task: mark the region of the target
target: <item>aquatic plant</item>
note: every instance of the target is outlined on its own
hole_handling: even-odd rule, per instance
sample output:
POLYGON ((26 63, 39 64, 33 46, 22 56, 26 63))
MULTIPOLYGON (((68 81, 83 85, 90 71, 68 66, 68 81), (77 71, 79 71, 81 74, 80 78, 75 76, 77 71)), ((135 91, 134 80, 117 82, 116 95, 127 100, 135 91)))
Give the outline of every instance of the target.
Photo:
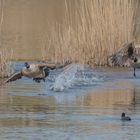
POLYGON ((44 40, 45 40, 43 50, 42 52, 47 52, 47 57, 44 53, 42 58, 52 59, 56 61, 61 61, 68 60, 77 61, 81 63, 88 63, 92 65, 108 65, 108 56, 112 55, 115 51, 122 47, 126 42, 134 41, 134 37, 133 35, 135 23, 135 14, 137 7, 137 0, 133 1, 134 0, 75 0, 71 1, 69 0, 65 0, 65 15, 61 23, 57 22, 50 26, 49 32, 45 35, 44 40))

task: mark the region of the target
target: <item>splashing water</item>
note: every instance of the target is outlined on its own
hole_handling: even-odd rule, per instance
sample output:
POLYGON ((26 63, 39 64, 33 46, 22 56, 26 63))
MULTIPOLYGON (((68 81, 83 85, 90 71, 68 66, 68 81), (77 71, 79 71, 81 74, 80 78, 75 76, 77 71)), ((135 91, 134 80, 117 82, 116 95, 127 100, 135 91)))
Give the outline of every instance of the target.
POLYGON ((6 65, 6 72, 8 77, 14 73, 16 72, 15 65, 15 63, 10 61, 11 62, 7 62, 6 65))
POLYGON ((93 71, 88 73, 85 70, 84 72, 85 68, 84 65, 76 64, 70 64, 72 65, 68 65, 70 66, 68 67, 55 78, 55 82, 53 84, 51 88, 51 90, 58 91, 64 91, 64 90, 76 85, 77 86, 87 85, 91 85, 95 84, 100 81, 102 81, 102 78, 96 75, 93 71))
POLYGON ((72 64, 61 73, 60 74, 58 77, 56 77, 55 81, 52 87, 51 88, 52 90, 57 91, 63 91, 63 90, 72 86, 74 81, 75 81, 77 71, 79 70, 77 69, 83 69, 83 66, 76 64, 72 64))

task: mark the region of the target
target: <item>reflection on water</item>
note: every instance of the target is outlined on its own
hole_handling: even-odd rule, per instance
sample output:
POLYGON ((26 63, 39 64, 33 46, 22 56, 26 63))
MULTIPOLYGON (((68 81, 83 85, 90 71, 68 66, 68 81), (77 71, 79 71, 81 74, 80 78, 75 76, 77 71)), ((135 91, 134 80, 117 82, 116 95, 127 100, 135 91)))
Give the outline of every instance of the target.
MULTIPOLYGON (((140 129, 140 90, 139 86, 140 80, 131 78, 128 74, 132 73, 129 71, 115 71, 115 73, 111 70, 106 72, 104 71, 100 71, 104 80, 100 80, 100 84, 93 84, 88 87, 80 84, 76 84, 72 87, 62 92, 55 92, 50 90, 50 86, 56 81, 49 80, 61 72, 57 71, 52 71, 50 76, 46 82, 38 84, 29 79, 24 78, 18 81, 10 83, 5 86, 1 87, 0 92, 0 139, 5 140, 33 139, 51 139, 55 140, 59 138, 59 139, 64 140, 68 139, 73 140, 73 139, 84 140, 94 139, 98 140, 105 139, 105 140, 114 139, 118 140, 139 139, 140 135, 139 133, 140 129), (131 122, 123 122, 119 119, 122 112, 126 112, 126 114, 131 116, 132 120, 131 122), (120 77, 117 75, 121 75, 120 77)), ((98 70, 92 74, 97 75, 99 74, 98 70)))

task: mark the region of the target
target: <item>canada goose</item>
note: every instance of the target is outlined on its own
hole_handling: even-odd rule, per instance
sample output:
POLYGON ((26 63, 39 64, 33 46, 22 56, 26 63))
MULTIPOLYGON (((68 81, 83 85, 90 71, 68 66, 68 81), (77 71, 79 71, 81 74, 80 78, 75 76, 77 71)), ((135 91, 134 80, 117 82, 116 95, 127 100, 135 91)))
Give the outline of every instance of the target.
POLYGON ((123 47, 124 48, 122 48, 115 53, 109 57, 111 61, 111 64, 114 66, 123 66, 128 65, 128 60, 132 58, 133 55, 134 57, 135 52, 135 48, 133 44, 134 43, 127 43, 129 44, 124 44, 123 47))
POLYGON ((121 116, 121 120, 124 121, 131 121, 131 118, 129 116, 125 116, 125 115, 124 111, 121 116))
POLYGON ((58 68, 62 68, 69 64, 70 64, 70 62, 66 62, 66 63, 62 65, 48 64, 30 64, 26 62, 24 63, 24 67, 19 71, 11 75, 5 82, 6 83, 14 81, 18 79, 21 79, 23 75, 24 76, 29 78, 33 78, 34 81, 39 83, 42 79, 45 83, 45 79, 49 74, 49 70, 57 69, 58 68))
POLYGON ((136 53, 136 50, 133 43, 127 43, 129 44, 125 44, 123 48, 122 48, 117 52, 110 57, 111 59, 111 63, 115 66, 123 66, 128 65, 134 68, 134 72, 133 74, 135 78, 136 76, 135 72, 136 68, 140 68, 140 61, 139 63, 140 55, 139 57, 136 53))
POLYGON ((133 67, 134 71, 134 73, 133 74, 135 78, 136 76, 135 71, 137 67, 139 70, 140 66, 140 60, 139 56, 136 55, 135 57, 129 60, 131 67, 133 67))

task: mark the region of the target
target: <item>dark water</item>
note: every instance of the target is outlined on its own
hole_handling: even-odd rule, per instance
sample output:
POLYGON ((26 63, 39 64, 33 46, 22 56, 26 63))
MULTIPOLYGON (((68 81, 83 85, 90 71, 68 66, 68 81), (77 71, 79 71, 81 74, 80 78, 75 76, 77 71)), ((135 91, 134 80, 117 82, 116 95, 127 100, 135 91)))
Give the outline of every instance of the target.
MULTIPOLYGON (((72 65, 61 74, 61 70, 53 70, 45 83, 35 83, 30 79, 24 78, 1 87, 0 92, 0 139, 3 140, 47 140, 45 139, 54 140, 58 139, 63 140, 103 140, 136 140, 140 138, 140 72, 137 72, 137 78, 133 78, 131 69, 124 70, 122 69, 114 69, 100 68, 95 69, 85 68, 84 70, 82 65, 72 65), (131 116, 132 120, 131 122, 123 122, 119 119, 122 112, 126 112, 127 115, 131 116)), ((22 64, 16 64, 16 69, 19 69, 22 64)))

